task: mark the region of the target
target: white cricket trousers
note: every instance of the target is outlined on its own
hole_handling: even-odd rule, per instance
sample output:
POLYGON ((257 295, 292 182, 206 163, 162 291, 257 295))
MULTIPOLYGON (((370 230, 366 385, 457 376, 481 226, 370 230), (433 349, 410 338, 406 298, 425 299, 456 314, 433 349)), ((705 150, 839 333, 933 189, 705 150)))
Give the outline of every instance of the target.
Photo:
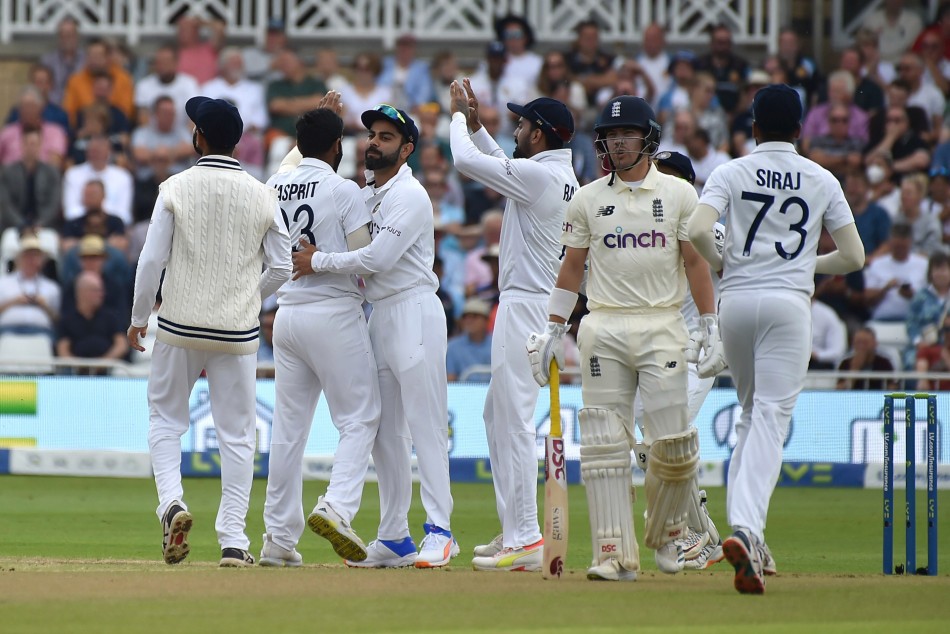
POLYGON ((149 447, 159 500, 157 514, 160 520, 170 504, 176 500, 184 503, 181 473, 181 438, 190 429, 189 400, 193 386, 203 370, 207 373, 212 415, 220 454, 222 495, 215 526, 221 548, 247 549, 251 543, 244 532, 254 467, 256 417, 256 354, 241 355, 195 350, 171 345, 155 340, 148 383, 149 419, 149 447))
POLYGON ((525 346, 531 332, 543 332, 547 319, 547 295, 502 292, 492 335, 491 376, 484 408, 484 416, 498 516, 501 521, 504 547, 516 548, 536 543, 542 536, 539 528, 537 502, 538 462, 537 434, 534 417, 540 389, 533 377, 525 346))
POLYGON ((408 516, 412 494, 411 454, 414 446, 418 464, 422 502, 427 514, 427 522, 449 531, 453 503, 449 481, 447 384, 445 363, 447 340, 445 312, 440 301, 431 289, 409 291, 375 302, 369 322, 369 332, 378 369, 381 409, 379 429, 372 453, 379 483, 381 515, 378 539, 398 540, 409 535, 408 516))
POLYGON ((304 530, 302 460, 321 392, 325 393, 332 422, 339 433, 339 442, 324 500, 347 522, 351 522, 359 508, 370 455, 379 425, 380 401, 376 367, 365 317, 360 302, 351 297, 310 303, 281 305, 274 322, 275 402, 264 518, 266 529, 275 543, 286 549, 295 548, 304 530))
MULTIPOLYGON (((688 423, 692 424, 714 384, 716 377, 700 378, 696 364, 687 363, 687 391, 688 423)), ((642 437, 649 445, 654 438, 644 439, 643 418, 644 409, 642 399, 638 390, 634 403, 634 417, 642 437)))
POLYGON ((811 347, 811 312, 809 296, 793 291, 732 291, 722 294, 720 306, 720 330, 724 349, 742 410, 736 429, 737 442, 729 464, 726 502, 728 523, 734 527, 744 527, 763 540, 770 498, 780 474, 783 446, 797 398, 804 384, 811 347))

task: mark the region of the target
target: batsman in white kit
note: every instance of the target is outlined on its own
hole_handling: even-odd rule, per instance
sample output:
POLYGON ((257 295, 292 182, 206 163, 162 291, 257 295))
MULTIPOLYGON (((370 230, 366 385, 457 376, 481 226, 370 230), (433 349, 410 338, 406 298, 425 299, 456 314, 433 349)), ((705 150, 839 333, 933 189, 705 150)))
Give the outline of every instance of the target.
POLYGON ((484 411, 498 515, 502 525, 502 533, 488 544, 475 547, 473 565, 476 570, 497 571, 540 571, 543 563, 543 541, 538 522, 537 495, 538 464, 537 435, 534 417, 539 391, 523 349, 524 341, 533 332, 541 330, 546 322, 547 299, 553 287, 561 249, 558 240, 568 202, 579 187, 573 168, 571 150, 564 147, 574 134, 573 115, 563 103, 543 96, 522 106, 509 103, 507 108, 521 117, 514 133, 516 145, 513 159, 508 158, 478 120, 478 103, 467 79, 462 86, 457 80, 450 87, 453 115, 450 130, 451 149, 456 168, 462 174, 493 189, 507 198, 501 231, 499 288, 501 292, 492 338, 492 370, 484 411))
MULTIPOLYGON (((295 548, 305 527, 302 506, 302 460, 320 394, 325 393, 331 418, 340 435, 326 492, 321 496, 306 521, 311 530, 330 541, 337 555, 358 562, 366 559, 366 547, 350 525, 358 510, 371 451, 379 425, 380 403, 376 366, 362 305, 363 297, 354 275, 324 272, 286 282, 277 292, 279 309, 274 322, 275 402, 264 519, 266 530, 259 563, 265 566, 300 566, 303 560, 295 548)), ((296 168, 288 167, 274 175, 267 183, 277 188, 284 221, 295 240, 303 237, 323 252, 339 252, 358 249, 370 243, 370 216, 358 184, 335 173, 342 157, 343 120, 332 108, 324 107, 303 114, 296 122, 296 148, 302 155, 296 168)))
POLYGON ((758 145, 751 154, 718 167, 706 182, 698 209, 689 224, 689 237, 715 270, 722 270, 720 313, 722 342, 743 411, 736 426, 737 442, 728 468, 727 519, 735 532, 723 542, 724 555, 735 568, 734 587, 741 593, 762 594, 770 558, 764 535, 770 498, 780 473, 783 446, 798 395, 803 387, 811 349, 811 302, 815 273, 846 274, 864 265, 864 249, 839 182, 830 172, 797 153, 794 143, 801 133, 802 106, 798 94, 788 86, 776 84, 759 90, 752 103, 753 133, 758 145), (714 222, 725 215, 725 240, 722 256, 717 252, 710 233, 714 222), (816 256, 822 225, 828 229, 839 249, 829 254, 816 256))
POLYGON ((213 420, 221 459, 222 496, 215 527, 222 550, 221 567, 253 566, 245 525, 252 482, 256 439, 256 373, 261 299, 275 292, 291 275, 290 240, 281 220, 275 191, 249 175, 232 155, 244 129, 236 107, 223 100, 195 97, 186 102, 186 112, 195 125, 193 144, 201 157, 194 166, 162 183, 137 269, 129 342, 134 349, 143 350, 141 343, 159 287, 163 267, 162 300, 148 383, 149 415, 149 446, 159 499, 157 513, 163 525, 163 559, 170 564, 180 563, 189 553, 188 535, 193 519, 183 499, 181 472, 181 438, 189 429, 189 396, 203 369, 207 374, 213 420))
POLYGON ((662 572, 674 574, 684 568, 684 554, 679 541, 685 534, 689 509, 696 497, 695 475, 699 457, 698 434, 687 421, 686 348, 689 336, 680 310, 687 281, 708 332, 704 338, 707 370, 714 373, 724 366, 718 337, 709 267, 687 240, 686 227, 697 201, 695 189, 682 179, 659 172, 650 158, 657 148, 661 130, 650 105, 640 97, 622 96, 609 100, 594 126, 598 154, 609 163, 610 174, 581 188, 569 204, 561 240, 567 250, 548 306, 549 320, 544 334, 533 334, 526 345, 535 378, 541 384, 547 383, 550 359, 563 363, 563 339, 584 273, 585 261, 590 261, 587 288, 589 314, 582 320, 577 340, 581 355, 583 409, 578 414, 581 437, 581 470, 587 492, 594 558, 586 576, 592 580, 635 581, 640 564, 631 510, 631 453, 635 442, 633 412, 634 396, 639 386, 644 405, 644 428, 651 443, 645 485, 647 504, 645 544, 655 550, 655 563, 662 572))
POLYGON ((409 114, 383 103, 360 116, 369 133, 365 161, 369 172, 363 193, 366 206, 372 211, 372 242, 364 248, 344 253, 321 252, 305 241, 293 256, 295 278, 314 272, 365 275, 366 297, 374 305, 368 328, 377 365, 382 407, 378 432, 372 453, 379 483, 381 518, 377 539, 369 543, 364 561, 345 560, 350 567, 411 567, 424 568, 444 566, 459 553, 459 545, 451 533, 450 520, 453 503, 449 483, 447 382, 445 360, 447 343, 445 312, 436 292, 440 283, 432 268, 434 260, 433 209, 428 195, 406 164, 420 136, 409 114), (418 552, 409 532, 408 517, 412 493, 411 457, 413 445, 417 456, 423 506, 427 514, 424 537, 418 552))

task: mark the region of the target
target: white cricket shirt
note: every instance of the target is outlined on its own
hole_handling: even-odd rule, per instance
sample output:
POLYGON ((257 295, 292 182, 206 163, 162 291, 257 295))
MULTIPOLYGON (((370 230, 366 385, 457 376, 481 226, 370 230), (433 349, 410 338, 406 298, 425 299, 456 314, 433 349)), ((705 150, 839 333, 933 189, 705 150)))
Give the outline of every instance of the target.
POLYGON ((680 308, 686 291, 685 269, 680 248, 680 241, 688 241, 687 224, 697 204, 696 191, 686 180, 660 173, 653 164, 638 189, 632 190, 623 182, 608 175, 579 189, 569 205, 561 241, 567 247, 588 249, 589 276, 587 285, 588 307, 592 310, 623 310, 640 313, 655 309, 680 308))
MULTIPOLYGON (((369 223, 370 215, 358 184, 340 176, 324 161, 313 158, 303 158, 296 169, 290 172, 279 172, 270 178, 267 184, 276 188, 283 221, 291 236, 291 244, 296 249, 300 238, 305 237, 321 252, 347 252, 346 236, 369 223)), ((287 282, 277 291, 278 305, 309 303, 323 300, 350 297, 362 301, 355 276, 341 273, 320 272, 287 282)))
POLYGON ((818 243, 823 224, 831 233, 855 220, 837 179, 828 171, 812 161, 799 155, 792 144, 783 142, 761 143, 748 155, 716 168, 706 182, 700 202, 710 206, 726 217, 721 291, 782 289, 802 291, 810 296, 813 292, 818 243))
POLYGON ((393 178, 380 188, 368 184, 361 192, 367 208, 371 213, 371 227, 372 243, 356 251, 337 253, 316 252, 310 261, 314 270, 349 274, 372 275, 365 279, 366 297, 371 303, 411 291, 436 291, 440 282, 433 271, 434 253, 433 209, 427 193, 423 187, 413 176, 410 168, 404 164, 393 178))
POLYGON ((561 252, 559 237, 568 204, 579 187, 573 168, 571 149, 544 151, 528 159, 509 159, 484 127, 469 136, 465 116, 458 112, 453 117, 450 128, 451 149, 456 168, 464 175, 498 192, 507 198, 500 239, 499 269, 499 290, 546 295, 550 294, 556 280, 561 252))

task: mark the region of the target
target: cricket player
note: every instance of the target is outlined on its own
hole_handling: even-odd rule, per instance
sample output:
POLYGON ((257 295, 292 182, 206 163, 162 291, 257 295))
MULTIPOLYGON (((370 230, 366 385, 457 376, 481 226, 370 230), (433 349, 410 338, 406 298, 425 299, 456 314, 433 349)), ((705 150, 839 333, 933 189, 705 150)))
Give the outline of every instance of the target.
POLYGON ((564 103, 543 97, 522 105, 509 103, 507 108, 520 117, 514 134, 516 146, 513 159, 509 159, 479 121, 478 103, 467 78, 462 86, 457 80, 450 85, 452 116, 449 139, 456 168, 462 174, 493 189, 507 198, 501 233, 499 288, 501 292, 492 339, 492 370, 484 411, 498 515, 502 526, 501 538, 475 548, 474 569, 490 571, 540 571, 543 563, 543 541, 538 521, 537 498, 538 457, 534 416, 539 390, 522 347, 529 334, 543 329, 546 322, 547 299, 554 284, 560 251, 558 239, 568 203, 579 187, 572 165, 572 151, 564 146, 573 136, 575 120, 564 103))
POLYGON ((544 334, 533 334, 526 344, 534 375, 540 385, 548 381, 550 359, 563 363, 563 337, 589 257, 588 304, 591 312, 582 320, 577 340, 581 355, 583 409, 578 413, 581 436, 581 468, 587 491, 594 558, 586 576, 592 580, 634 581, 640 566, 631 510, 631 453, 634 443, 633 397, 640 386, 644 407, 644 430, 651 440, 645 486, 647 501, 645 544, 655 550, 655 562, 661 571, 672 574, 684 568, 684 553, 678 541, 685 535, 688 510, 695 495, 695 476, 699 455, 697 431, 688 425, 685 347, 689 337, 680 309, 688 282, 707 334, 703 371, 715 372, 724 365, 718 338, 709 267, 687 241, 686 224, 696 205, 696 190, 684 180, 658 172, 650 157, 656 151, 661 129, 649 104, 641 98, 623 95, 609 100, 594 126, 599 156, 610 166, 610 174, 581 188, 569 205, 561 240, 567 251, 548 304, 549 320, 544 334))
MULTIPOLYGON (((723 560, 721 537, 707 510, 705 491, 699 490, 697 480, 696 495, 690 507, 687 522, 688 530, 686 536, 680 540, 685 559, 684 568, 688 570, 702 570, 723 560)), ((715 376, 700 377, 696 363, 687 363, 688 422, 692 424, 714 384, 715 376)), ((653 161, 660 172, 681 178, 693 185, 695 181, 695 174, 690 158, 678 152, 664 151, 656 154, 653 161)), ((634 455, 643 471, 647 469, 647 457, 652 440, 646 437, 643 426, 643 403, 638 391, 634 406, 634 416, 643 442, 636 446, 634 455)), ((690 332, 699 332, 700 314, 689 289, 686 290, 681 311, 690 332)), ((721 249, 725 228, 717 222, 714 229, 717 246, 721 249)), ((712 274, 711 279, 715 296, 718 291, 718 275, 712 274)))
POLYGON ((432 270, 434 258, 433 211, 429 197, 406 163, 420 137, 415 123, 405 112, 383 103, 360 116, 369 133, 365 161, 370 174, 363 192, 366 204, 372 211, 372 242, 366 247, 344 253, 321 252, 304 239, 293 257, 295 278, 317 272, 366 275, 366 297, 374 305, 368 328, 377 365, 382 409, 373 455, 379 482, 381 518, 377 539, 370 543, 364 561, 346 560, 352 567, 444 567, 460 550, 451 532, 450 519, 453 503, 449 484, 447 384, 445 358, 447 345, 445 312, 436 294, 439 282, 432 270), (427 513, 424 538, 418 552, 408 530, 408 513, 412 495, 411 456, 413 446, 417 456, 423 504, 427 513))
MULTIPOLYGON (((306 523, 313 531, 329 540, 339 556, 356 561, 366 559, 366 546, 350 526, 359 507, 369 459, 379 425, 380 403, 376 366, 356 277, 352 275, 324 272, 287 282, 277 291, 279 308, 274 322, 275 404, 264 518, 266 529, 259 564, 266 566, 300 566, 303 560, 295 548, 305 527, 302 509, 302 458, 319 398, 324 390, 332 421, 340 434, 326 493, 319 498, 306 523)), ((302 156, 297 167, 275 174, 267 183, 277 189, 284 222, 295 237, 304 237, 323 252, 352 251, 370 244, 369 215, 359 185, 336 174, 342 155, 343 120, 333 107, 322 107, 303 114, 296 122, 296 146, 302 156)), ((338 104, 338 92, 329 94, 338 104)))
POLYGON ((796 91, 778 83, 759 90, 752 104, 753 134, 758 146, 748 155, 716 168, 706 183, 698 209, 689 224, 689 237, 714 270, 722 270, 720 314, 722 342, 743 411, 736 425, 737 441, 729 466, 726 516, 734 532, 723 544, 725 556, 735 569, 734 586, 740 593, 763 594, 765 587, 763 564, 764 534, 770 497, 779 476, 784 441, 797 398, 803 386, 811 349, 811 301, 815 273, 846 274, 864 266, 864 250, 840 184, 830 172, 797 153, 794 143, 801 133, 802 105, 796 91), (822 225, 829 230, 839 250, 826 255, 816 256, 822 225), (725 215, 725 244, 721 256, 713 243, 711 229, 716 220, 725 215))
POLYGON ((128 339, 131 347, 139 351, 165 268, 158 328, 148 383, 150 421, 148 440, 159 500, 157 511, 163 527, 163 559, 170 564, 182 562, 189 553, 188 535, 193 520, 183 499, 181 475, 181 438, 189 429, 189 398, 195 382, 203 370, 207 373, 212 413, 221 459, 222 498, 216 521, 222 567, 253 566, 245 525, 253 474, 256 420, 256 373, 261 299, 275 292, 291 276, 290 238, 281 221, 275 191, 246 173, 232 155, 244 128, 238 109, 226 101, 201 96, 188 99, 185 111, 195 125, 193 144, 200 157, 195 166, 168 179, 160 187, 145 243, 139 259, 128 339))

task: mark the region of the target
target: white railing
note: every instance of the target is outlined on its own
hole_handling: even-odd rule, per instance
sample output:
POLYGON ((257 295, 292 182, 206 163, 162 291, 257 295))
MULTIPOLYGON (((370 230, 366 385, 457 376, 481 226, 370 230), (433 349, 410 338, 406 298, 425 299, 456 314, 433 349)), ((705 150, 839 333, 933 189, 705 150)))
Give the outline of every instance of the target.
POLYGON ((284 18, 288 34, 297 41, 379 40, 388 48, 399 34, 412 31, 422 41, 445 42, 483 42, 494 38, 494 19, 509 12, 527 16, 540 42, 563 43, 574 39, 574 25, 591 16, 603 23, 605 43, 637 44, 644 27, 655 21, 668 26, 667 39, 672 46, 706 44, 706 28, 720 21, 732 27, 736 44, 775 49, 779 26, 789 15, 790 3, 777 0, 595 0, 0 0, 0 44, 7 44, 22 36, 53 35, 57 24, 68 15, 78 20, 81 34, 124 37, 133 45, 146 38, 171 38, 174 34, 174 21, 186 12, 210 19, 224 20, 229 37, 263 42, 269 18, 284 18))
MULTIPOLYGON (((832 0, 831 21, 832 34, 831 39, 834 48, 840 50, 852 44, 854 36, 866 18, 883 4, 883 0, 865 0, 859 3, 855 11, 855 3, 847 0, 832 0)), ((920 4, 926 7, 925 23, 934 17, 938 6, 941 0, 923 0, 920 4)))

